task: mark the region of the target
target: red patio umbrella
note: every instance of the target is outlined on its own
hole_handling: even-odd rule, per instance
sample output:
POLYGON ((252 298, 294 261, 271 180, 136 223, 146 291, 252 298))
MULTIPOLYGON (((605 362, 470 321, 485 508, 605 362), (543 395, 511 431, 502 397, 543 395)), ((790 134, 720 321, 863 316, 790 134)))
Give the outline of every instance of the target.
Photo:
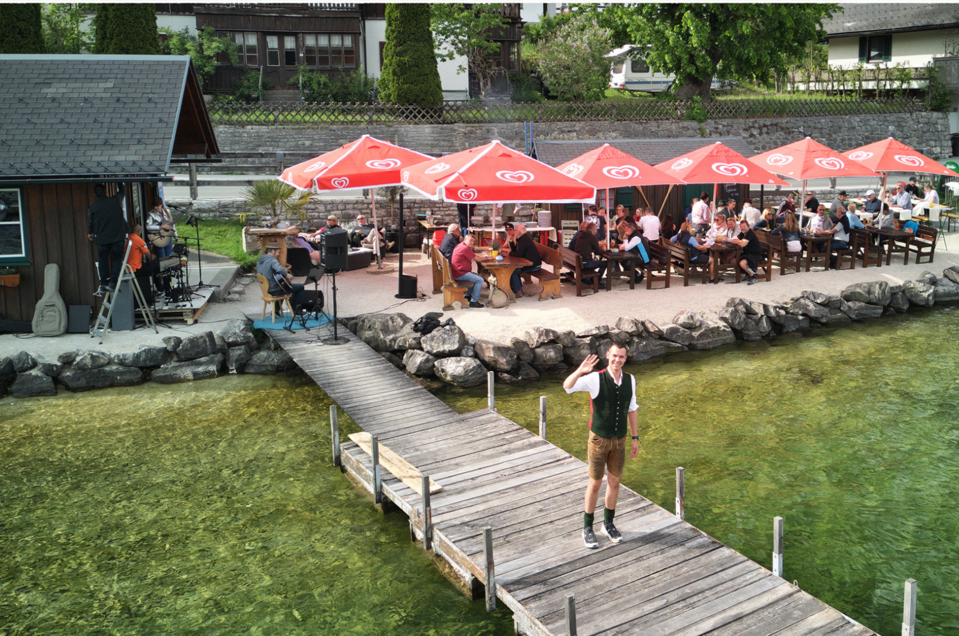
POLYGON ((814 178, 828 178, 862 176, 872 176, 876 174, 874 170, 846 157, 807 136, 805 139, 750 157, 752 162, 777 174, 802 180, 802 197, 801 202, 805 200, 807 181, 814 178))
MULTIPOLYGON (((428 155, 400 147, 364 134, 359 140, 344 145, 337 149, 288 168, 279 176, 279 180, 301 190, 323 191, 383 187, 401 185, 400 173, 403 169, 432 158, 428 155)), ((378 226, 374 195, 371 200, 374 227, 378 226)), ((379 242, 374 240, 374 251, 380 264, 379 242)))
POLYGON ((882 174, 882 192, 885 193, 888 173, 896 171, 907 172, 914 172, 947 176, 959 176, 957 173, 929 158, 908 146, 890 137, 880 141, 853 149, 843 154, 847 157, 882 174))
POLYGON ((557 167, 558 170, 569 176, 580 180, 599 189, 605 189, 607 193, 606 201, 609 206, 609 189, 630 186, 684 184, 683 180, 665 173, 658 169, 607 144, 603 145, 557 167))

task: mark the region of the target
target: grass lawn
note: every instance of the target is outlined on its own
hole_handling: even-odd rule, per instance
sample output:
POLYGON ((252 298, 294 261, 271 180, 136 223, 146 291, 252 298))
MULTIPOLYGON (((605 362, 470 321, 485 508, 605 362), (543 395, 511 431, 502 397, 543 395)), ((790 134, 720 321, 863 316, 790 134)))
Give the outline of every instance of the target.
MULTIPOLYGON (((199 225, 200 237, 203 250, 228 257, 235 261, 244 269, 249 270, 254 267, 259 256, 259 253, 248 253, 244 251, 242 243, 242 229, 245 223, 238 219, 226 221, 214 219, 199 219, 199 225)), ((179 236, 196 237, 196 229, 179 221, 176 225, 179 236)))

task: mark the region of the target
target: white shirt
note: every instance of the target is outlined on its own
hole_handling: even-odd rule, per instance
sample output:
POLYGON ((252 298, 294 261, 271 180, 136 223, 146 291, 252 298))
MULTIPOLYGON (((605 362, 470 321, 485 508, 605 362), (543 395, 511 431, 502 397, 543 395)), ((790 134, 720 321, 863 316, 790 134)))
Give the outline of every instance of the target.
POLYGON ((711 219, 710 211, 707 203, 700 200, 693 207, 691 213, 692 224, 708 224, 711 219))
POLYGON ((762 219, 762 211, 759 209, 747 204, 742 211, 741 218, 744 218, 748 223, 750 228, 754 227, 762 219))
POLYGON ((637 226, 643 230, 644 237, 651 242, 659 241, 660 233, 661 224, 659 218, 654 215, 645 215, 637 222, 637 226))
POLYGON ((925 196, 924 200, 928 203, 933 204, 939 204, 940 201, 938 193, 934 190, 930 190, 925 196))
MULTIPOLYGON (((568 394, 583 391, 589 392, 591 399, 595 400, 599 393, 600 389, 600 373, 605 373, 607 370, 595 371, 579 377, 571 389, 565 389, 568 394)), ((628 412, 633 412, 638 410, 638 405, 636 401, 635 380, 635 376, 630 374, 632 389, 632 394, 628 412)), ((623 375, 622 371, 618 382, 610 372, 610 376, 617 386, 621 386, 623 375)))

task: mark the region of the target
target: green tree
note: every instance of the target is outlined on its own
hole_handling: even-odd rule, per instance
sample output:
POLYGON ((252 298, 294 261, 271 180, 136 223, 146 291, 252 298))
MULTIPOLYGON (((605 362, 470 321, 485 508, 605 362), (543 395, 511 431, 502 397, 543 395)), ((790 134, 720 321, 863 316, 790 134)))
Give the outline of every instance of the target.
POLYGON ((482 95, 488 93, 493 76, 502 69, 499 56, 500 46, 499 42, 490 39, 490 35, 504 28, 509 24, 509 20, 503 13, 503 3, 465 5, 461 3, 433 3, 432 8, 432 31, 436 42, 437 58, 442 61, 449 61, 459 57, 466 57, 468 68, 461 66, 459 72, 472 71, 479 81, 482 95))
POLYGON ((86 14, 78 3, 44 4, 43 21, 43 32, 46 49, 48 53, 64 54, 79 54, 91 48, 93 41, 81 27, 86 18, 86 14))
POLYGON ((93 53, 100 54, 160 54, 159 37, 156 24, 155 4, 101 4, 96 6, 96 13, 92 23, 95 35, 93 53))
POLYGON ((386 39, 384 50, 383 68, 379 82, 379 95, 382 102, 400 104, 414 104, 427 108, 439 106, 443 100, 441 82, 439 75, 432 33, 430 29, 430 4, 386 4, 386 39))
POLYGON ((807 42, 823 40, 822 19, 830 16, 839 6, 834 4, 684 4, 663 4, 614 5, 609 6, 610 17, 625 24, 634 41, 646 51, 645 58, 651 67, 664 73, 676 75, 674 94, 683 99, 696 95, 707 101, 710 96, 710 86, 714 77, 751 81, 767 87, 775 74, 783 74, 789 65, 801 58, 807 49, 807 42))
POLYGON ((261 209, 268 213, 275 218, 283 214, 290 216, 295 214, 301 222, 306 222, 306 207, 314 193, 310 191, 299 191, 289 185, 274 179, 262 181, 255 181, 243 191, 247 207, 254 210, 261 209))
POLYGON ((598 101, 602 99, 609 83, 610 63, 605 56, 611 48, 610 30, 599 26, 595 20, 585 14, 579 14, 575 19, 568 21, 557 29, 551 38, 539 44, 539 69, 544 82, 551 92, 564 100, 577 101, 598 101))
POLYGON ((168 37, 160 45, 161 53, 169 55, 190 55, 201 86, 214 74, 218 66, 217 56, 222 53, 228 54, 231 64, 236 65, 238 61, 237 46, 227 37, 216 37, 213 27, 207 26, 199 30, 196 35, 190 34, 187 28, 177 32, 167 26, 159 30, 168 37))
POLYGON ((41 21, 41 4, 0 4, 0 53, 9 54, 32 54, 45 52, 41 21))

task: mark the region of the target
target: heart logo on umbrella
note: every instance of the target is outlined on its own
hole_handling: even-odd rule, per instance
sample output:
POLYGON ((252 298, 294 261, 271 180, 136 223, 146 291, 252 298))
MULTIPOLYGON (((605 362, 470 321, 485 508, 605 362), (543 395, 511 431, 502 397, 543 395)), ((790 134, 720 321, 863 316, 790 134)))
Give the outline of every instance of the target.
POLYGON ((793 161, 793 157, 779 153, 771 155, 766 160, 767 164, 774 166, 785 166, 793 161))
POLYGON ((639 177, 640 171, 637 167, 628 165, 616 167, 607 167, 602 170, 603 174, 611 178, 620 179, 630 179, 639 177))
POLYGON ((896 161, 910 167, 920 167, 924 165, 924 161, 920 157, 907 155, 895 155, 894 157, 896 161))
POLYGON ((584 170, 583 166, 578 164, 571 164, 562 170, 563 173, 570 177, 574 177, 584 170))
POLYGON ((678 160, 671 165, 670 169, 675 170, 680 170, 685 168, 693 164, 692 160, 688 158, 683 158, 678 160))
POLYGON ((460 199, 467 201, 471 201, 476 199, 478 195, 477 191, 471 188, 469 189, 460 189, 457 193, 460 199))
POLYGON ((433 166, 432 166, 424 171, 424 174, 434 174, 442 172, 450 168, 449 164, 443 163, 439 163, 433 166))
POLYGON ((346 187, 349 183, 349 179, 345 177, 336 178, 332 179, 331 184, 336 188, 341 188, 346 187))
POLYGON ((366 162, 366 166, 373 169, 384 170, 392 169, 400 167, 401 161, 394 158, 387 158, 389 159, 371 160, 366 162))
POLYGON ((325 161, 319 161, 304 169, 303 172, 306 173, 316 172, 320 170, 326 166, 325 161))
POLYGON ((712 165, 712 169, 719 174, 726 176, 745 176, 748 172, 748 168, 742 164, 732 163, 717 163, 712 165))
POLYGON ((850 153, 849 158, 855 161, 862 161, 870 158, 873 156, 873 152, 863 151, 858 151, 851 154, 850 153))
POLYGON ((527 171, 498 171, 495 176, 501 180, 511 183, 518 184, 527 183, 533 181, 535 177, 533 174, 527 171))
POLYGON ((406 170, 402 172, 402 181, 405 183, 409 181, 409 172, 410 171, 406 170))
POLYGON ((837 158, 817 158, 813 161, 822 168, 830 170, 840 170, 845 168, 844 162, 837 158))

